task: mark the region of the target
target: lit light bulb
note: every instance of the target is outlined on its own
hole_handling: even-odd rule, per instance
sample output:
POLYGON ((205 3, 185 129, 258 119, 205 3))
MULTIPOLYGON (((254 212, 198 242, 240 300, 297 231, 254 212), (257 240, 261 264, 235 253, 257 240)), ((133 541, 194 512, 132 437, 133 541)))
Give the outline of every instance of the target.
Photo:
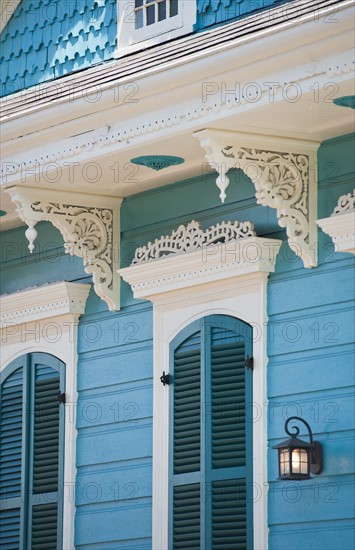
POLYGON ((301 451, 300 449, 294 449, 292 453, 292 472, 296 473, 300 473, 300 469, 301 457, 300 455, 301 451))

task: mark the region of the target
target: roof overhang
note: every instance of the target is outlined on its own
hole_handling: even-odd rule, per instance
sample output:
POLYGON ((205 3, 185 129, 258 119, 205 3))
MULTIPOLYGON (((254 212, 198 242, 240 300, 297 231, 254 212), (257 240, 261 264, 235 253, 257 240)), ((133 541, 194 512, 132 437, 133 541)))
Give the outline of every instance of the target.
MULTIPOLYGON (((43 101, 48 85, 39 86, 37 91, 29 90, 4 99, 4 108, 16 99, 19 107, 4 119, 2 129, 3 189, 16 185, 89 194, 98 194, 122 197, 203 174, 208 168, 204 150, 193 136, 194 132, 207 128, 283 137, 316 142, 353 131, 353 110, 334 106, 333 98, 353 94, 353 1, 337 2, 337 10, 334 16, 334 2, 315 13, 309 13, 292 20, 233 39, 140 72, 105 83, 95 79, 109 65, 88 69, 85 73, 94 84, 77 92, 74 83, 69 96, 62 93, 64 84, 84 77, 76 75, 55 81, 58 95, 49 101, 43 101), (134 157, 152 154, 178 155, 185 159, 184 164, 157 172, 145 167, 136 168, 130 161, 134 157)), ((0 220, 4 229, 21 224, 8 195, 2 193, 2 208, 9 213, 0 220)), ((111 67, 118 67, 121 61, 114 61, 111 67)), ((208 31, 209 37, 221 30, 208 31)))

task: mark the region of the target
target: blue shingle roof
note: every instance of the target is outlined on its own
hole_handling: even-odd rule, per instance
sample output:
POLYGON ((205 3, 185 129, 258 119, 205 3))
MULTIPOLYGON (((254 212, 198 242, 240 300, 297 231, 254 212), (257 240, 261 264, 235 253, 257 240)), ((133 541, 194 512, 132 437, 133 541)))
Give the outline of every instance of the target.
POLYGON ((67 2, 60 0, 22 0, 0 37, 1 59, 1 75, 2 87, 0 95, 3 96, 68 73, 88 67, 92 64, 112 59, 117 43, 117 17, 116 0, 71 0, 67 2))
POLYGON ((239 17, 244 16, 255 11, 271 7, 281 3, 287 2, 289 0, 204 0, 197 0, 197 18, 196 29, 201 29, 239 17))

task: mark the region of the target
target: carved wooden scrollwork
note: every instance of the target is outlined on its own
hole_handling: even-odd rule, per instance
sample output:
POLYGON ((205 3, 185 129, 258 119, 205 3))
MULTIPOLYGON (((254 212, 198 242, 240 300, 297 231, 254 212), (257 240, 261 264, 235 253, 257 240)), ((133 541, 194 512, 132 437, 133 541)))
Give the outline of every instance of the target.
POLYGON ((277 210, 278 221, 280 226, 286 229, 287 237, 291 247, 297 255, 301 257, 306 267, 313 267, 317 265, 316 220, 316 150, 318 145, 310 142, 302 143, 295 140, 255 136, 248 134, 240 134, 215 130, 203 130, 195 134, 200 140, 201 146, 206 150, 206 157, 210 165, 219 173, 216 183, 221 191, 220 198, 224 202, 229 181, 227 174, 230 169, 241 169, 251 180, 255 187, 257 203, 277 210))
POLYGON ((343 195, 339 198, 338 203, 336 207, 333 212, 332 216, 344 214, 351 211, 355 210, 355 188, 353 191, 345 195, 343 195))
POLYGON ((157 259, 174 254, 181 254, 191 252, 212 244, 239 240, 244 238, 256 236, 253 225, 250 221, 244 222, 222 222, 203 230, 198 222, 193 220, 185 226, 181 225, 169 235, 161 237, 143 247, 137 248, 135 254, 132 264, 133 265, 157 259))
POLYGON ((64 200, 59 202, 58 197, 61 192, 48 191, 44 192, 34 188, 13 188, 7 189, 17 206, 17 211, 22 219, 30 228, 25 232, 29 242, 30 253, 35 248, 34 243, 36 236, 35 224, 39 221, 50 221, 63 235, 65 253, 83 258, 85 272, 93 277, 94 290, 108 305, 110 310, 119 310, 119 278, 116 271, 119 266, 119 211, 121 199, 110 197, 62 193, 64 200), (43 201, 37 198, 43 196, 43 201))

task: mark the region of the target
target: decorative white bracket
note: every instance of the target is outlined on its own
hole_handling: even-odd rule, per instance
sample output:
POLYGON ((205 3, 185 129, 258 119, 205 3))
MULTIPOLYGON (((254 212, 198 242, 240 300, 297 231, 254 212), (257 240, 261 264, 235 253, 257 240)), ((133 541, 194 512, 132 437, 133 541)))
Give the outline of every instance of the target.
POLYGON ((34 227, 38 221, 48 221, 59 230, 63 237, 65 253, 83 258, 85 273, 92 274, 93 278, 94 289, 97 295, 106 302, 110 310, 119 310, 120 291, 117 270, 119 266, 120 226, 120 206, 122 199, 117 197, 66 192, 18 186, 6 189, 12 200, 16 205, 19 216, 28 226, 26 233, 29 243, 28 247, 32 253, 37 232, 34 227))
POLYGON ((220 198, 224 202, 229 181, 227 174, 230 169, 241 169, 252 181, 255 187, 257 203, 277 209, 278 224, 286 229, 289 245, 296 254, 301 257, 306 268, 317 266, 317 228, 316 224, 317 202, 317 151, 319 143, 279 137, 206 129, 194 133, 205 150, 208 162, 219 174, 216 183, 221 191, 220 198))
POLYGON ((321 219, 317 221, 320 228, 332 238, 336 251, 343 252, 347 252, 355 254, 355 188, 353 191, 340 197, 337 205, 330 217, 321 219))

